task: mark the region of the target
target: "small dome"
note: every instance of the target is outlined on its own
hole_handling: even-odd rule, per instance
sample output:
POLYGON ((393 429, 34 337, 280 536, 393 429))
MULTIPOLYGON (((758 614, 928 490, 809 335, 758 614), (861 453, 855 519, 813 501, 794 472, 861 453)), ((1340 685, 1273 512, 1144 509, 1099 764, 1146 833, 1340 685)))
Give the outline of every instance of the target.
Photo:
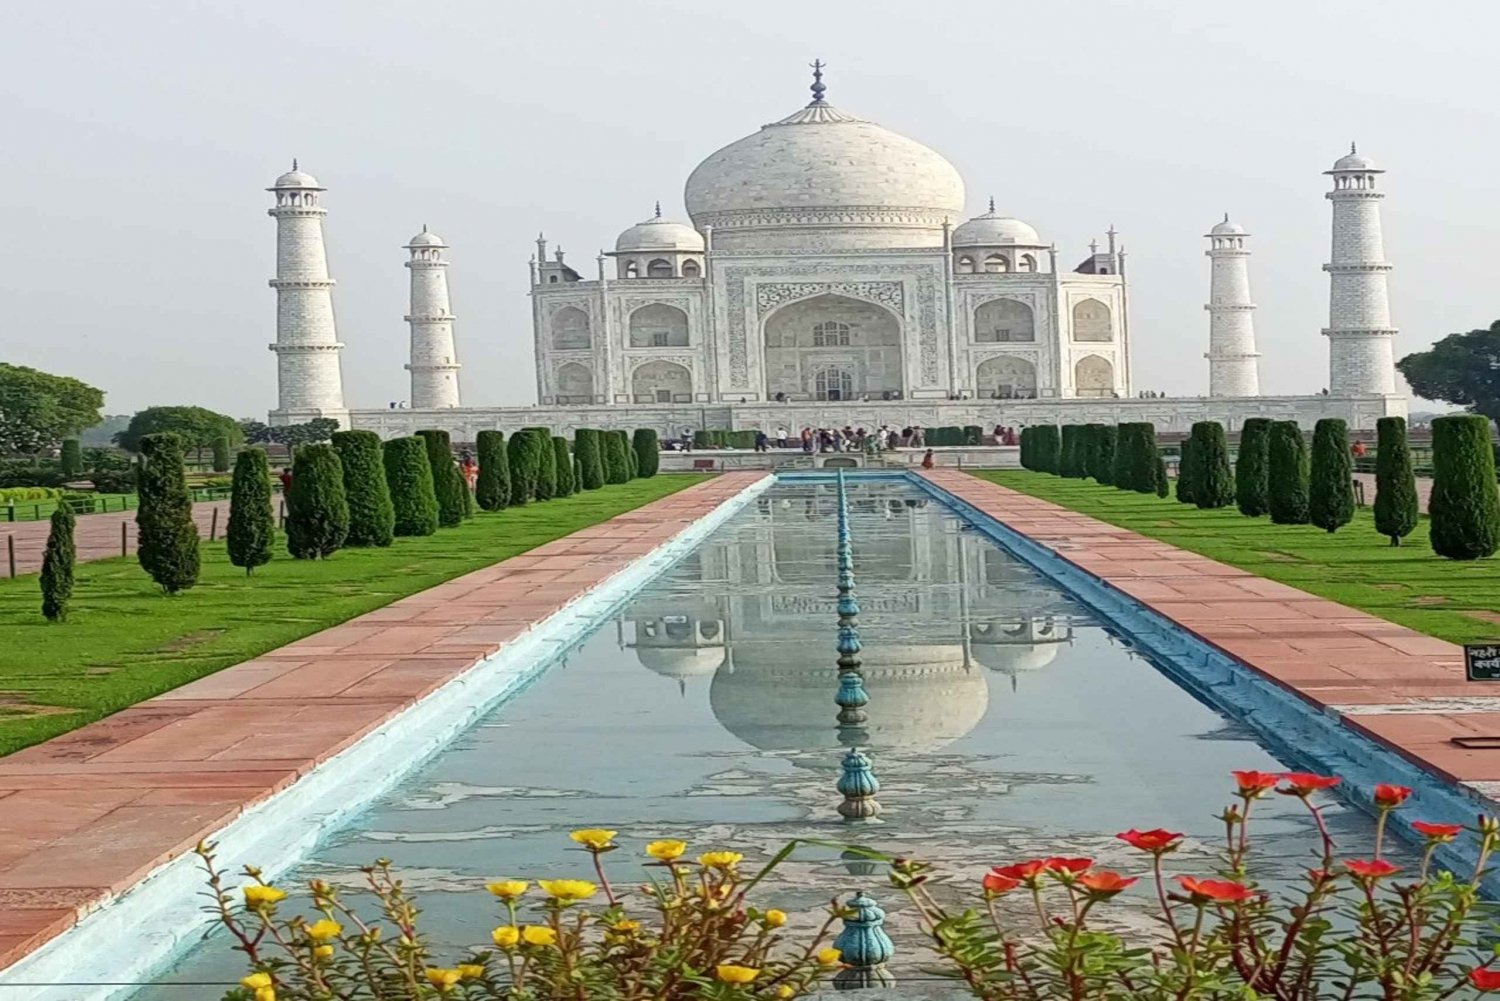
POLYGON ((990 210, 985 214, 968 220, 953 231, 952 242, 955 247, 993 246, 1000 245, 1039 246, 1044 245, 1037 231, 1025 222, 1015 218, 1001 216, 996 213, 991 201, 990 210))
POLYGON ((1236 223, 1230 221, 1228 214, 1226 212, 1223 221, 1213 226, 1209 235, 1214 236, 1229 236, 1248 235, 1244 227, 1236 223))
POLYGON ((324 190, 315 177, 298 169, 297 161, 294 160, 291 170, 279 176, 274 183, 273 189, 296 188, 305 189, 324 190))
POLYGON ((662 218, 658 204, 655 217, 634 225, 623 232, 617 239, 615 249, 617 253, 645 251, 703 252, 706 245, 701 234, 689 224, 662 218))
POLYGON ((441 238, 427 229, 424 224, 423 230, 409 240, 408 247, 435 247, 442 248, 448 246, 441 238))
POLYGON ((1358 153, 1355 145, 1351 143, 1350 152, 1336 161, 1330 172, 1347 171, 1372 171, 1381 172, 1367 156, 1358 153))

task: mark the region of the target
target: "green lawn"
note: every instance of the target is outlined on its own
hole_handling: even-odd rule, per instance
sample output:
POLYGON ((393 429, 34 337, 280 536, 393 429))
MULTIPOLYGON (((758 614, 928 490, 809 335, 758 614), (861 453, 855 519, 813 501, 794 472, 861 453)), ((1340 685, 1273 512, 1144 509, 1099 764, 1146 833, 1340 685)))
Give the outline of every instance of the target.
POLYGON ((85 724, 137 702, 463 574, 503 560, 702 481, 703 475, 668 474, 487 515, 429 537, 399 539, 388 549, 346 549, 324 562, 292 560, 279 543, 273 560, 250 577, 228 563, 223 543, 204 543, 200 584, 176 597, 164 597, 131 557, 79 564, 71 615, 65 624, 49 624, 41 617, 37 576, 0 581, 0 754, 6 754, 85 724))
POLYGON ((983 478, 1114 524, 1453 642, 1490 642, 1500 638, 1500 560, 1461 562, 1439 558, 1429 549, 1426 517, 1398 549, 1375 532, 1370 508, 1357 508, 1353 521, 1332 535, 1310 526, 1276 526, 1266 518, 1245 518, 1233 507, 1211 511, 1095 483, 1020 470, 975 472, 983 478))

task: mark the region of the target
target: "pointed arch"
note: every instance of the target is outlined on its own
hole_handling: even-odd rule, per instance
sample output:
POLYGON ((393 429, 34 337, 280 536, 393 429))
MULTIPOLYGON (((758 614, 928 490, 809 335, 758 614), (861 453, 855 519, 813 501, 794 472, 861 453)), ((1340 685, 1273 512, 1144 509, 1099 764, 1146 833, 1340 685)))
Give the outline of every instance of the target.
POLYGON ((1113 338, 1112 312, 1107 304, 1097 298, 1086 298, 1075 303, 1072 312, 1073 340, 1085 342, 1111 342, 1113 338))
POLYGON ((662 303, 652 303, 636 309, 629 315, 628 324, 630 345, 634 348, 645 347, 683 347, 689 345, 689 318, 682 309, 662 303))
POLYGON ((1074 378, 1075 394, 1080 397, 1109 397, 1114 395, 1114 368, 1112 362, 1100 355, 1087 355, 1077 361, 1074 368, 1074 378))
POLYGON ((557 402, 561 404, 584 404, 594 402, 593 373, 588 367, 577 362, 567 362, 557 368, 554 378, 554 386, 557 402))
POLYGON ((632 397, 636 403, 679 403, 692 401, 692 376, 690 370, 684 365, 663 360, 651 360, 638 366, 632 371, 631 382, 632 397))
POLYGON ((574 306, 566 306, 556 312, 551 321, 553 348, 561 350, 572 350, 587 349, 591 347, 591 337, 588 313, 574 306))
POLYGON ((977 343, 1011 342, 1035 342, 1035 322, 1033 310, 1027 303, 1015 299, 997 298, 983 303, 976 308, 973 315, 973 337, 977 343))

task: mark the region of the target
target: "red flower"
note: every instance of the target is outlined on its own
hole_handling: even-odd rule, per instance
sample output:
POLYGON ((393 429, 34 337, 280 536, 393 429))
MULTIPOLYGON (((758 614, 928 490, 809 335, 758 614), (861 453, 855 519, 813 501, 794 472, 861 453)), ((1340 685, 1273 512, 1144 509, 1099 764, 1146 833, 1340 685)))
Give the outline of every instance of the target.
POLYGON ((1178 879, 1184 890, 1192 896, 1195 902, 1206 902, 1229 903, 1246 901, 1255 898, 1255 891, 1237 882, 1223 880, 1205 879, 1201 880, 1191 877, 1183 876, 1178 879))
POLYGON ((1020 880, 1002 875, 997 869, 993 869, 983 877, 982 884, 984 891, 991 894, 998 895, 1008 892, 1020 885, 1020 880))
POLYGON ((1258 798, 1276 786, 1280 779, 1277 774, 1251 770, 1231 772, 1237 783, 1239 793, 1248 798, 1258 798))
POLYGON ((1175 849, 1184 834, 1177 832, 1172 832, 1159 828, 1146 831, 1133 829, 1116 834, 1117 838, 1138 849, 1156 854, 1167 852, 1175 849))
POLYGON ((1411 795, 1413 790, 1408 787, 1393 784, 1381 783, 1374 786, 1374 801, 1377 806, 1388 809, 1398 807, 1411 795))
POLYGON ((1480 967, 1470 971, 1468 975, 1469 979, 1474 986, 1481 991, 1492 991, 1500 988, 1500 970, 1492 969, 1485 967, 1480 967))
POLYGON ((1042 861, 1042 868, 1057 875, 1075 875, 1086 871, 1092 867, 1094 860, 1087 858, 1048 857, 1042 861))
POLYGON ((1401 869, 1383 858, 1373 860, 1348 860, 1344 862, 1345 867, 1358 878, 1367 879, 1376 879, 1399 872, 1401 869))
POLYGON ((1078 877, 1078 883, 1092 894, 1102 897, 1110 897, 1126 889, 1137 882, 1138 878, 1125 878, 1115 872, 1102 870, 1084 873, 1078 877))
POLYGON ((1328 880, 1331 876, 1329 870, 1318 868, 1311 868, 1305 871, 1309 881, 1316 885, 1328 880))
POLYGON ((1420 821, 1414 821, 1411 825, 1414 830, 1431 840, 1442 843, 1451 842, 1465 828, 1459 824, 1443 824, 1420 821))
POLYGON ((1341 779, 1335 776, 1323 776, 1311 773, 1292 772, 1283 774, 1282 778, 1288 785, 1282 792, 1304 798, 1316 791, 1330 788, 1339 784, 1341 779))
POLYGON ((990 874, 1033 886, 1036 878, 1045 868, 1043 860, 1032 860, 1003 867, 993 867, 990 874))

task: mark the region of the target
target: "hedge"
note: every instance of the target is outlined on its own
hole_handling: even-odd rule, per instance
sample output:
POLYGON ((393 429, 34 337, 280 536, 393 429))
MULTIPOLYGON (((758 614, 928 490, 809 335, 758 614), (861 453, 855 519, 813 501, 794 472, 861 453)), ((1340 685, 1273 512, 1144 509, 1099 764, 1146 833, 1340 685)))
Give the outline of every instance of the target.
POLYGON ((1323 418, 1315 423, 1310 465, 1308 522, 1331 533, 1352 519, 1354 506, 1352 479, 1352 462, 1346 424, 1341 418, 1323 418))
POLYGON ((695 449, 710 449, 715 447, 714 440, 711 432, 705 429, 700 429, 693 432, 692 439, 692 447, 695 449))
POLYGON ((1305 524, 1308 520, 1308 469, 1305 445, 1300 428, 1295 421, 1277 421, 1272 424, 1268 437, 1268 508, 1272 522, 1279 524, 1305 524))
POLYGON ((1085 462, 1086 458, 1085 431, 1082 425, 1071 424, 1061 427, 1061 444, 1058 473, 1065 478, 1082 478, 1085 474, 1085 462))
POLYGON ((199 541, 183 465, 183 446, 180 438, 171 432, 144 435, 140 441, 141 467, 138 476, 137 557, 140 564, 166 594, 174 594, 191 587, 197 582, 200 566, 199 541))
POLYGON ((660 450, 658 435, 654 429, 640 428, 633 432, 632 446, 637 459, 638 477, 649 478, 655 476, 659 470, 660 450))
POLYGON ((462 474, 453 458, 449 432, 438 429, 424 429, 416 432, 426 443, 438 507, 440 527, 454 527, 461 524, 467 515, 467 505, 464 497, 467 487, 462 474))
POLYGON ((1091 424, 1091 449, 1090 454, 1091 466, 1088 472, 1100 485, 1109 485, 1113 484, 1114 460, 1117 438, 1117 427, 1113 425, 1099 424, 1091 424))
POLYGON ((378 434, 370 431, 352 430, 335 432, 331 437, 331 443, 339 457, 342 468, 344 489, 349 511, 349 528, 344 544, 351 547, 383 547, 391 545, 394 537, 395 514, 384 468, 382 444, 378 434))
POLYGON ((965 443, 966 445, 977 446, 981 444, 984 436, 983 427, 976 425, 967 425, 963 428, 965 443))
POLYGON ((1500 547, 1500 497, 1497 493, 1495 463, 1490 441, 1490 423, 1488 418, 1477 415, 1453 415, 1434 419, 1432 423, 1433 481, 1429 504, 1430 538, 1433 551, 1446 558, 1464 560, 1490 556, 1500 547))
POLYGON ((575 483, 573 463, 567 438, 559 436, 551 436, 550 441, 553 453, 557 497, 567 497, 577 492, 578 488, 575 483))
POLYGON ((1037 471, 1056 474, 1058 472, 1061 446, 1059 428, 1054 425, 1041 425, 1034 429, 1035 440, 1033 458, 1035 463, 1034 467, 1037 471))
POLYGON ((439 511, 433 474, 425 439, 411 435, 385 441, 383 462, 394 513, 394 534, 399 537, 415 537, 432 535, 439 527, 439 511))
POLYGON ((1019 451, 1018 456, 1021 467, 1028 470, 1034 470, 1033 454, 1035 439, 1033 428, 1029 427, 1023 427, 1020 432, 1019 441, 1019 451))
POLYGON ((66 617, 74 585, 74 570, 76 555, 74 532, 76 521, 74 514, 65 505, 59 505, 51 515, 49 533, 46 541, 40 575, 40 585, 42 596, 42 614, 49 621, 63 621, 66 617))
POLYGON ((1235 501, 1235 487, 1229 463, 1227 442, 1223 426, 1217 421, 1194 422, 1191 439, 1191 461, 1194 473, 1193 479, 1192 502, 1201 509, 1215 509, 1228 506, 1235 501))
POLYGON ((727 447, 748 450, 754 449, 758 432, 753 430, 726 431, 725 436, 727 447))
POLYGON ((83 472, 83 462, 81 444, 80 440, 76 438, 69 438, 62 441, 59 462, 60 471, 64 475, 70 477, 76 477, 83 472))
POLYGON ((529 430, 524 429, 511 435, 507 449, 510 483, 510 506, 518 506, 526 504, 536 498, 536 483, 541 466, 541 443, 538 437, 529 430))
POLYGON ((606 483, 617 484, 628 482, 630 477, 627 453, 628 445, 623 431, 612 430, 604 432, 606 483))
POLYGON ((1239 511, 1247 517, 1258 517, 1267 513, 1269 508, 1268 437, 1272 422, 1266 418, 1247 418, 1242 426, 1235 470, 1236 503, 1239 511))
POLYGON ((1419 504, 1408 441, 1406 421, 1401 417, 1385 417, 1377 420, 1376 489, 1373 514, 1376 530, 1389 538, 1392 546, 1400 546, 1402 538, 1414 531, 1419 519, 1419 504))
POLYGON ((476 446, 479 473, 476 485, 476 500, 480 508, 486 511, 502 510, 510 502, 510 472, 504 433, 496 430, 482 430, 477 433, 476 446))
POLYGON ((317 443, 301 446, 296 451, 292 469, 292 484, 286 503, 285 527, 289 552, 296 559, 326 559, 343 546, 349 532, 350 513, 344 486, 342 465, 333 445, 317 443))
POLYGON ((602 487, 605 481, 605 473, 600 432, 594 429, 580 428, 575 431, 574 444, 574 454, 580 468, 580 485, 585 489, 593 490, 602 487))
POLYGON ((272 494, 269 463, 266 452, 260 448, 246 448, 241 451, 236 460, 231 491, 230 510, 225 538, 228 557, 232 565, 244 568, 248 576, 254 568, 271 561, 274 536, 275 517, 272 507, 272 494))
POLYGON ((64 490, 59 487, 9 487, 0 489, 0 504, 54 500, 62 497, 64 490))

